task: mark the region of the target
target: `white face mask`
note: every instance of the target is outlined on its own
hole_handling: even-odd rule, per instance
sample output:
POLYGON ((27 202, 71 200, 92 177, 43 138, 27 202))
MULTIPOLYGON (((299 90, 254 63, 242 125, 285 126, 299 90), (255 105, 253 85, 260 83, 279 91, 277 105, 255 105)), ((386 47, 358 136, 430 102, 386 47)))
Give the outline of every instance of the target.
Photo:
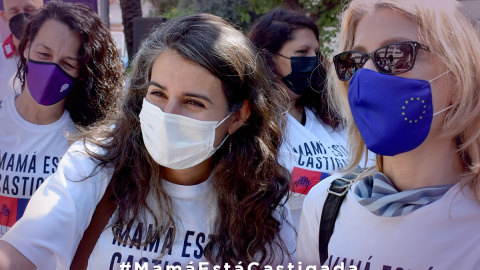
POLYGON ((232 114, 230 114, 221 121, 203 121, 194 119, 180 115, 165 113, 158 107, 144 99, 142 109, 139 115, 143 138, 147 150, 153 159, 159 164, 165 167, 173 169, 183 169, 192 167, 204 161, 213 155, 221 146, 227 138, 228 134, 218 147, 214 148, 215 132, 216 128, 222 124, 232 114))

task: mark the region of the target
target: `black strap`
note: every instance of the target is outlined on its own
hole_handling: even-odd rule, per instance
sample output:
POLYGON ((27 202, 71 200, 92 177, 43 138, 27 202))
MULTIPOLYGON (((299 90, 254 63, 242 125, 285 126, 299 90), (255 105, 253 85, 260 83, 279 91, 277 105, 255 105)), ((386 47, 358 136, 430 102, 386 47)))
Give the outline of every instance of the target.
POLYGON ((113 193, 112 185, 113 179, 112 179, 106 189, 105 193, 100 201, 97 205, 89 225, 85 231, 77 249, 71 264, 70 270, 83 270, 87 269, 88 264, 88 260, 101 234, 105 228, 117 205, 112 201, 113 193))
POLYGON ((339 212, 342 203, 348 190, 352 183, 353 179, 355 179, 357 175, 352 173, 346 175, 341 178, 335 179, 331 184, 328 190, 328 194, 323 207, 321 219, 320 223, 319 240, 319 251, 320 261, 323 266, 328 257, 328 245, 331 237, 333 233, 335 222, 339 212))

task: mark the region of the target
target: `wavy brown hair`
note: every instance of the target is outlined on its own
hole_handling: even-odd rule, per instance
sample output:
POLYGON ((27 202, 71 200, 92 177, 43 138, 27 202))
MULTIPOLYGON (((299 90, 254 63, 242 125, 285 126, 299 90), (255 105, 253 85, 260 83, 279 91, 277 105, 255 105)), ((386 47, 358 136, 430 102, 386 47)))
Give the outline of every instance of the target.
MULTIPOLYGON (((247 262, 257 261, 261 264, 272 262, 279 251, 286 255, 288 248, 279 236, 281 226, 291 226, 286 220, 285 213, 278 213, 278 207, 284 204, 289 188, 289 176, 287 171, 277 163, 277 151, 281 144, 287 108, 285 93, 273 82, 273 77, 263 57, 242 33, 219 17, 206 14, 195 14, 168 22, 153 32, 143 43, 133 62, 133 69, 128 92, 118 114, 112 116, 111 120, 84 134, 85 139, 106 149, 104 154, 90 154, 100 162, 100 166, 113 167, 113 181, 114 199, 118 205, 118 213, 114 217, 113 232, 135 221, 146 222, 146 212, 154 215, 156 230, 144 236, 145 241, 136 245, 147 244, 166 234, 168 228, 176 228, 170 199, 163 186, 162 167, 155 162, 147 151, 143 141, 139 118, 143 100, 146 95, 154 61, 163 52, 173 50, 185 59, 199 64, 221 80, 228 103, 228 112, 236 112, 247 100, 251 113, 245 124, 232 134, 213 156, 212 179, 218 213, 214 221, 213 236, 205 247, 205 257, 211 262, 236 264, 240 261, 247 262), (147 202, 147 195, 155 198, 155 211, 147 202), (97 138, 112 138, 105 141, 97 138), (110 129, 113 122, 115 127, 110 129)), ((173 243, 174 239, 164 239, 173 243)))
POLYGON ((78 53, 79 73, 72 90, 67 94, 65 107, 73 121, 78 125, 85 127, 106 117, 107 112, 114 108, 117 100, 121 94, 124 76, 124 67, 120 59, 109 31, 104 25, 98 15, 88 7, 82 4, 52 1, 39 9, 26 26, 23 36, 18 48, 20 59, 16 76, 20 81, 23 89, 25 85, 26 64, 28 59, 24 58, 24 51, 29 49, 27 45, 34 40, 40 29, 47 20, 51 19, 66 25, 80 37, 81 45, 78 53))
MULTIPOLYGON (((281 8, 277 8, 265 15, 257 21, 248 34, 249 39, 262 51, 272 71, 276 73, 275 63, 273 56, 279 52, 287 41, 293 40, 292 33, 296 30, 304 28, 312 30, 318 42, 319 40, 319 32, 318 28, 312 20, 300 12, 281 8)), ((323 55, 319 52, 319 56, 321 64, 318 69, 315 70, 319 72, 319 80, 314 86, 315 90, 309 89, 305 94, 298 98, 295 105, 298 107, 306 107, 310 109, 315 113, 316 117, 334 128, 338 127, 340 123, 339 117, 335 111, 329 109, 329 105, 327 101, 327 93, 325 89, 327 76, 326 67, 330 66, 323 55)), ((282 83, 277 77, 277 82, 282 83)))

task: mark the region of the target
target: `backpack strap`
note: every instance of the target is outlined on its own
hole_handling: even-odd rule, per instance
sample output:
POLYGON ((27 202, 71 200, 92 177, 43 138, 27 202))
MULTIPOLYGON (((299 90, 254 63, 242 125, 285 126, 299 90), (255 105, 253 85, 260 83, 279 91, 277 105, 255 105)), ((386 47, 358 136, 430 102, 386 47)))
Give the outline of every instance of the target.
POLYGON ((347 193, 349 188, 352 184, 354 179, 356 178, 357 174, 351 173, 339 178, 335 179, 331 184, 328 190, 328 194, 324 204, 320 222, 319 241, 319 251, 320 261, 323 266, 328 257, 328 245, 331 237, 333 233, 335 222, 339 212, 342 203, 347 193))
POLYGON ((113 190, 112 186, 113 178, 112 178, 102 198, 96 207, 96 208, 89 225, 85 231, 76 251, 69 270, 83 270, 87 269, 88 264, 88 260, 101 234, 107 225, 109 220, 113 214, 116 208, 116 205, 113 200, 113 190))

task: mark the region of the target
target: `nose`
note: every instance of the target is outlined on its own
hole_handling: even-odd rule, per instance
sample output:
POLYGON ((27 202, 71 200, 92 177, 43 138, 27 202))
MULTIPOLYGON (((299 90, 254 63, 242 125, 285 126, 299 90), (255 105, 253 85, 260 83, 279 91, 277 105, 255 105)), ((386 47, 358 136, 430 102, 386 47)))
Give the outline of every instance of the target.
POLYGON ((365 64, 364 64, 363 68, 370 69, 370 70, 377 71, 377 70, 373 61, 373 59, 369 58, 365 64))
POLYGON ((159 106, 161 110, 165 113, 181 115, 181 107, 178 101, 177 101, 172 97, 168 99, 166 103, 159 106))
POLYGON ((311 57, 316 57, 317 55, 316 51, 315 50, 312 50, 308 51, 308 52, 306 56, 311 57))

